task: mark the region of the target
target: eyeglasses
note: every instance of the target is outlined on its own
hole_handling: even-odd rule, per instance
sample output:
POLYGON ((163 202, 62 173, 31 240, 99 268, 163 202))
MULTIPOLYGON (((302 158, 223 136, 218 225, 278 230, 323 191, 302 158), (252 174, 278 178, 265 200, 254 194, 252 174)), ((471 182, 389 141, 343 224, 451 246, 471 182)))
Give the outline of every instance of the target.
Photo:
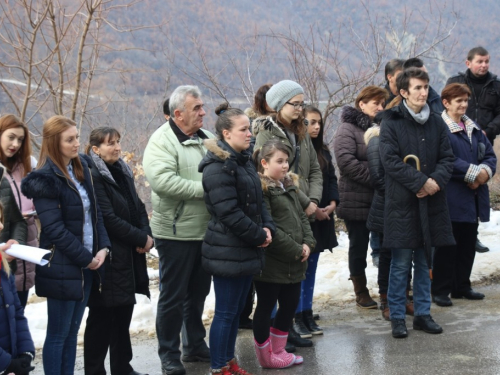
POLYGON ((304 102, 300 103, 293 103, 287 102, 285 103, 293 106, 295 110, 303 109, 305 107, 305 103, 304 102))

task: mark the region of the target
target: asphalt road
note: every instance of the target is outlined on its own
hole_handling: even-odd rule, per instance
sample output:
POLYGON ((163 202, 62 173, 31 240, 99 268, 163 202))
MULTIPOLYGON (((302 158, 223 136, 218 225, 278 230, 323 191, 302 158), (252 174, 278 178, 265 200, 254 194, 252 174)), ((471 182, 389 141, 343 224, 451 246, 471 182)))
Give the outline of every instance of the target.
MULTIPOLYGON (((412 331, 412 317, 406 318, 410 336, 405 339, 395 339, 391 337, 390 323, 382 320, 379 309, 367 311, 356 308, 354 303, 333 307, 319 312, 321 316, 319 323, 324 329, 324 335, 313 338, 314 348, 300 348, 297 353, 304 357, 304 364, 285 370, 261 370, 255 356, 251 331, 245 330, 240 331, 237 344, 237 355, 242 366, 253 374, 287 373, 291 375, 306 374, 406 374, 455 374, 500 374, 500 285, 497 284, 475 288, 487 295, 484 301, 453 300, 454 306, 445 308, 432 305, 432 314, 436 322, 442 325, 445 333, 438 335, 432 335, 419 331, 412 331)), ((161 375, 160 361, 157 355, 157 338, 144 336, 133 337, 134 349, 134 357, 132 364, 135 370, 152 375, 161 375)), ((197 375, 208 374, 209 364, 190 363, 186 365, 187 374, 197 375)), ((79 347, 75 374, 79 375, 83 374, 83 352, 79 347)), ((36 369, 32 374, 43 374, 41 354, 37 354, 36 369)))

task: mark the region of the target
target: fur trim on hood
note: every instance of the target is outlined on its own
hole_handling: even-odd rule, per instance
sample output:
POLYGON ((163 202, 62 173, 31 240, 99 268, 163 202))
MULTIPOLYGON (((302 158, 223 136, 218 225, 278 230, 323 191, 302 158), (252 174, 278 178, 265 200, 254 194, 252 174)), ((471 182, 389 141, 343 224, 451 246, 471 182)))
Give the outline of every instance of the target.
POLYGON ((54 199, 58 197, 62 187, 62 181, 54 174, 42 173, 35 171, 26 176, 23 180, 21 186, 21 191, 26 197, 30 199, 37 198, 43 198, 54 199))
POLYGON ((252 120, 257 119, 255 118, 262 116, 251 107, 244 109, 245 116, 246 115, 252 120))
POLYGON ((370 128, 365 132, 364 137, 365 144, 368 145, 369 142, 372 138, 377 137, 380 135, 380 126, 376 125, 370 128))
POLYGON ((341 121, 344 123, 349 123, 361 128, 364 132, 372 126, 372 122, 369 116, 365 114, 361 111, 353 107, 349 106, 345 106, 341 114, 341 121))
MULTIPOLYGON (((293 185, 299 188, 299 177, 296 173, 288 172, 285 176, 282 182, 285 189, 293 185)), ((261 173, 259 173, 259 178, 260 176, 262 188, 265 193, 266 190, 267 192, 269 187, 275 188, 278 186, 276 182, 276 181, 261 173)))
POLYGON ((227 151, 222 149, 218 144, 218 139, 207 139, 209 140, 204 140, 204 144, 207 150, 213 153, 214 155, 222 160, 226 160, 227 159, 231 156, 230 152, 227 151))

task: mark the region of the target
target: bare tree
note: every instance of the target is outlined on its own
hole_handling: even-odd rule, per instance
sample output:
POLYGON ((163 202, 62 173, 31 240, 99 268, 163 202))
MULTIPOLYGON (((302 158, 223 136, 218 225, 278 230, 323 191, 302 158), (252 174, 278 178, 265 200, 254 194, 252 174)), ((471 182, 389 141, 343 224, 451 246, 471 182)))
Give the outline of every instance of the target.
MULTIPOLYGON (((109 41, 110 33, 131 33, 145 29, 156 29, 161 25, 118 25, 114 20, 113 15, 140 2, 135 0, 120 2, 109 0, 82 0, 76 1, 54 0, 24 1, 0 2, 0 87, 9 101, 8 109, 16 113, 37 134, 41 133, 33 120, 37 118, 47 118, 54 114, 66 115, 77 122, 80 130, 84 124, 91 127, 95 119, 102 115, 113 101, 124 101, 121 97, 111 90, 101 90, 97 92, 93 89, 96 79, 112 75, 119 77, 127 72, 127 67, 105 64, 102 58, 107 54, 133 49, 137 50, 144 47, 134 46, 118 49, 113 47, 109 41)), ((33 136, 35 148, 40 145, 33 136)))

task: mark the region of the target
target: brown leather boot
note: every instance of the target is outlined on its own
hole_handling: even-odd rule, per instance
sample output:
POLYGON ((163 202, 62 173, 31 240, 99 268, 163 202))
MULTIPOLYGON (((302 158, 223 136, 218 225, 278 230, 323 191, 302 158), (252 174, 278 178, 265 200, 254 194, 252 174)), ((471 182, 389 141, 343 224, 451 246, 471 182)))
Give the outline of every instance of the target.
POLYGON ((383 319, 387 320, 385 321, 390 321, 390 312, 388 303, 387 298, 387 294, 380 294, 380 308, 382 315, 383 319))
POLYGON ((359 276, 351 276, 350 279, 352 280, 356 297, 356 305, 361 308, 366 309, 377 309, 377 303, 371 298, 368 290, 366 286, 367 284, 366 275, 361 275, 359 276))
POLYGON ((409 294, 409 290, 407 290, 406 293, 406 315, 414 316, 414 305, 412 300, 410 299, 409 294))

